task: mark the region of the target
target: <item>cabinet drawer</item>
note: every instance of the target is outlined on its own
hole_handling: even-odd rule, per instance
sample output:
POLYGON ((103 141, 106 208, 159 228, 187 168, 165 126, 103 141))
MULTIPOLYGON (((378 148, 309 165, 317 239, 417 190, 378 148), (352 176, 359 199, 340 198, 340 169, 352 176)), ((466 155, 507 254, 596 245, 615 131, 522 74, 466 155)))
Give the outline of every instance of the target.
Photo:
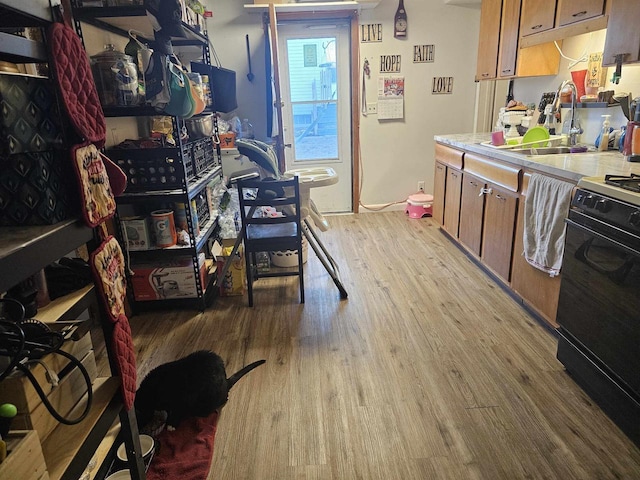
POLYGON ((435 149, 435 157, 438 161, 454 168, 461 169, 463 165, 463 152, 450 147, 439 144, 436 144, 435 149))
POLYGON ((488 158, 470 153, 466 153, 464 159, 464 171, 485 179, 490 182, 513 192, 517 192, 519 187, 519 180, 521 168, 514 166, 503 164, 488 158))

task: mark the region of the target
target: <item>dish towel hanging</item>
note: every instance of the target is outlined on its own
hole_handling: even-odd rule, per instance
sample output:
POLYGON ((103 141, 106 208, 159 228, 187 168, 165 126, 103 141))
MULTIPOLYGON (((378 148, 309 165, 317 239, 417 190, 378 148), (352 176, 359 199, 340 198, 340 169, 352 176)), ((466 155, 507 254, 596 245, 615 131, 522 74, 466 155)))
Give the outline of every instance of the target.
POLYGON ((524 255, 527 262, 536 268, 548 273, 552 277, 559 274, 563 258, 566 227, 564 221, 568 213, 573 185, 553 178, 537 174, 532 174, 525 201, 524 218, 524 233, 523 237, 524 255))

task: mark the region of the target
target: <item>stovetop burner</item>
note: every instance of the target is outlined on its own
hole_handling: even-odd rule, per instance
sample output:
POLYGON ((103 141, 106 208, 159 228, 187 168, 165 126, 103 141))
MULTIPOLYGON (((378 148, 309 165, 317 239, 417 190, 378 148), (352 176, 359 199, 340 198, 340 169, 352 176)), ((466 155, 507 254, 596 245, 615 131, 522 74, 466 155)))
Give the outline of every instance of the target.
POLYGON ((610 175, 605 175, 605 183, 611 185, 635 192, 640 192, 640 176, 632 173, 630 176, 610 175))

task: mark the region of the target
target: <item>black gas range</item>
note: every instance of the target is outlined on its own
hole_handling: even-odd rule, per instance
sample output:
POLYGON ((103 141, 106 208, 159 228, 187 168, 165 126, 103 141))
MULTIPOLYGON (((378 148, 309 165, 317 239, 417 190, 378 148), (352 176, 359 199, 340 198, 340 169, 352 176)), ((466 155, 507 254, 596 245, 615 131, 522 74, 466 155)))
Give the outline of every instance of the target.
POLYGON ((557 356, 572 377, 601 407, 636 444, 640 447, 640 176, 608 176, 584 178, 579 181, 566 222, 567 228, 557 320, 559 326, 559 342, 557 356))

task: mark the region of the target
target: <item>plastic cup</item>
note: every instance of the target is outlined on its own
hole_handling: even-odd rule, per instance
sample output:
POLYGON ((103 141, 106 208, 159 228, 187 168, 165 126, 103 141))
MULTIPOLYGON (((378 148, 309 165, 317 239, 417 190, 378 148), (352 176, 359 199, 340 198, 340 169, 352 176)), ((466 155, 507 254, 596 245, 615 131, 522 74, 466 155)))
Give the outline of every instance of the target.
POLYGON ((491 133, 491 141, 492 145, 497 146, 499 146, 504 145, 505 141, 504 136, 504 132, 502 131, 496 131, 491 133))

